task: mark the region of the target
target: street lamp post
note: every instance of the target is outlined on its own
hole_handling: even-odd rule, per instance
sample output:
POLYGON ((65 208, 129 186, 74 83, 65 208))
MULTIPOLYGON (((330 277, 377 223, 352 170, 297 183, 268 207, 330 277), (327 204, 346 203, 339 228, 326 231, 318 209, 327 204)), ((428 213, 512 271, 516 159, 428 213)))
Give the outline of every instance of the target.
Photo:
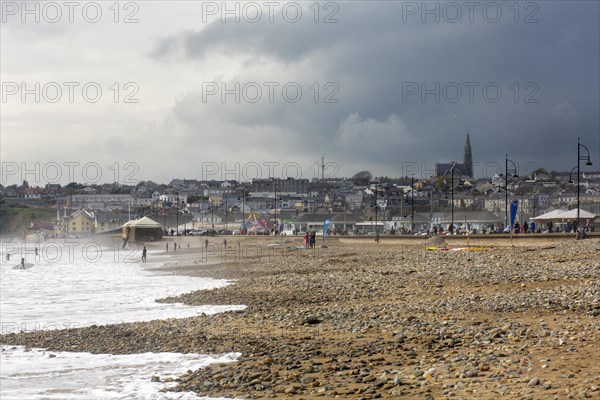
POLYGON ((429 214, 430 224, 429 228, 431 229, 433 226, 433 221, 432 217, 433 211, 433 187, 430 191, 430 212, 429 214))
POLYGON ((508 182, 509 174, 513 174, 513 178, 518 178, 518 172, 516 164, 512 160, 508 159, 508 154, 506 154, 505 163, 505 225, 509 225, 508 212, 508 182), (510 161, 512 168, 510 171, 508 165, 510 161))
POLYGON ((580 143, 580 138, 578 138, 578 146, 577 151, 578 155, 577 172, 577 227, 580 228, 580 161, 586 161, 586 166, 592 166, 589 150, 586 146, 580 143), (581 156, 581 147, 587 152, 586 156, 581 156))
POLYGON ((176 236, 178 235, 179 229, 178 219, 179 211, 179 192, 176 192, 177 198, 177 204, 176 211, 177 209, 176 218, 176 236))
POLYGON ((214 204, 211 204, 211 220, 212 230, 214 230, 214 204))
POLYGON ((414 175, 411 175, 411 234, 415 233, 414 232, 414 175))
POLYGON ((226 213, 225 218, 225 227, 227 231, 228 229, 228 203, 227 196, 225 196, 225 209, 226 213))
POLYGON ((454 172, 456 165, 457 164, 453 162, 453 164, 451 170, 451 220, 450 233, 454 235, 454 172))
MULTIPOLYGON (((243 188, 242 190, 242 221, 241 228, 242 234, 244 234, 245 224, 245 194, 243 188)), ((239 198, 238 199, 239 201, 239 198)))
MULTIPOLYGON (((404 220, 403 208, 404 204, 404 190, 403 188, 400 192, 400 217, 404 220)), ((402 224, 402 228, 404 225, 404 221, 402 224)))
POLYGON ((377 201, 378 193, 378 184, 379 183, 375 182, 375 235, 379 234, 378 233, 378 211, 377 207, 378 207, 377 201))
POLYGON ((274 197, 274 216, 275 230, 278 231, 279 225, 278 227, 277 218, 277 194, 276 181, 276 177, 275 179, 274 177, 270 179, 273 181, 274 197))
MULTIPOLYGON (((451 222, 451 234, 453 234, 455 229, 454 224, 454 180, 455 170, 457 165, 454 161, 451 168, 451 222)), ((462 179, 462 175, 459 170, 458 175, 459 181, 463 180, 462 179)))
POLYGON ((521 225, 523 224, 523 220, 524 206, 524 190, 525 189, 521 188, 521 206, 520 221, 521 225))

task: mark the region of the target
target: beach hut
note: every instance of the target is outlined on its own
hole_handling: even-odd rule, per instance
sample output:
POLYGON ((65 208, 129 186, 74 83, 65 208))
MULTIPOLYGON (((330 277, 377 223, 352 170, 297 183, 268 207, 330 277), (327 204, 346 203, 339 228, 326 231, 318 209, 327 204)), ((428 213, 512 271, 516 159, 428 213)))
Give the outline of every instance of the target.
POLYGON ((162 225, 148 217, 143 217, 143 218, 126 222, 122 227, 123 238, 128 240, 141 242, 146 241, 157 241, 162 239, 163 228, 162 225))

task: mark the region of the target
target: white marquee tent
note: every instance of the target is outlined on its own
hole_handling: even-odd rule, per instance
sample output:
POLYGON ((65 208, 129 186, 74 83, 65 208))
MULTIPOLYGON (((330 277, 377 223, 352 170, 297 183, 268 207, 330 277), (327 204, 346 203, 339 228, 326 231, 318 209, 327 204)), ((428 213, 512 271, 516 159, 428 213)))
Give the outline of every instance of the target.
MULTIPOLYGON (((563 210, 557 209, 533 218, 533 220, 540 222, 541 221, 551 221, 558 222, 573 221, 577 219, 577 209, 567 210, 563 210)), ((588 219, 594 219, 597 215, 582 209, 579 209, 579 218, 583 220, 588 219)))

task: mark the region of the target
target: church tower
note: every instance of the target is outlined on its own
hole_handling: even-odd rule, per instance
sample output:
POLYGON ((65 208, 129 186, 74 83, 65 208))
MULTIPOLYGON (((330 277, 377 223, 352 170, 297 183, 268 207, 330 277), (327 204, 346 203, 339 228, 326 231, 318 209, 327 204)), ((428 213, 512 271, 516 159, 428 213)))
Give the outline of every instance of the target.
POLYGON ((464 161, 463 159, 464 170, 465 174, 470 177, 474 177, 473 172, 473 166, 472 153, 470 141, 469 133, 467 133, 465 146, 464 147, 464 161))

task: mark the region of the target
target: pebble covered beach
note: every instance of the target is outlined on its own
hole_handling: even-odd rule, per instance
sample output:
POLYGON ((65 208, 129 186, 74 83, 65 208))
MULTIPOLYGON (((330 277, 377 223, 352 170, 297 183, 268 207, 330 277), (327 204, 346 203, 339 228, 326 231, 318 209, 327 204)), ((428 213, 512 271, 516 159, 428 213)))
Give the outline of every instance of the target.
MULTIPOLYGON (((187 318, 2 335, 1 343, 61 351, 84 351, 93 353, 128 354, 147 352, 218 353, 240 352, 237 362, 213 365, 180 375, 171 391, 193 391, 202 396, 238 398, 415 398, 428 399, 475 398, 486 399, 500 396, 511 399, 600 398, 600 241, 596 238, 580 241, 521 241, 515 247, 490 244, 458 251, 427 250, 427 242, 355 240, 331 240, 326 248, 302 249, 301 238, 230 238, 228 248, 221 247, 208 258, 199 253, 200 239, 186 237, 192 248, 182 247, 174 257, 175 261, 159 269, 174 274, 235 280, 233 285, 163 299, 159 302, 198 305, 246 304, 246 309, 187 318)), ((147 379, 162 380, 159 375, 147 379)))

